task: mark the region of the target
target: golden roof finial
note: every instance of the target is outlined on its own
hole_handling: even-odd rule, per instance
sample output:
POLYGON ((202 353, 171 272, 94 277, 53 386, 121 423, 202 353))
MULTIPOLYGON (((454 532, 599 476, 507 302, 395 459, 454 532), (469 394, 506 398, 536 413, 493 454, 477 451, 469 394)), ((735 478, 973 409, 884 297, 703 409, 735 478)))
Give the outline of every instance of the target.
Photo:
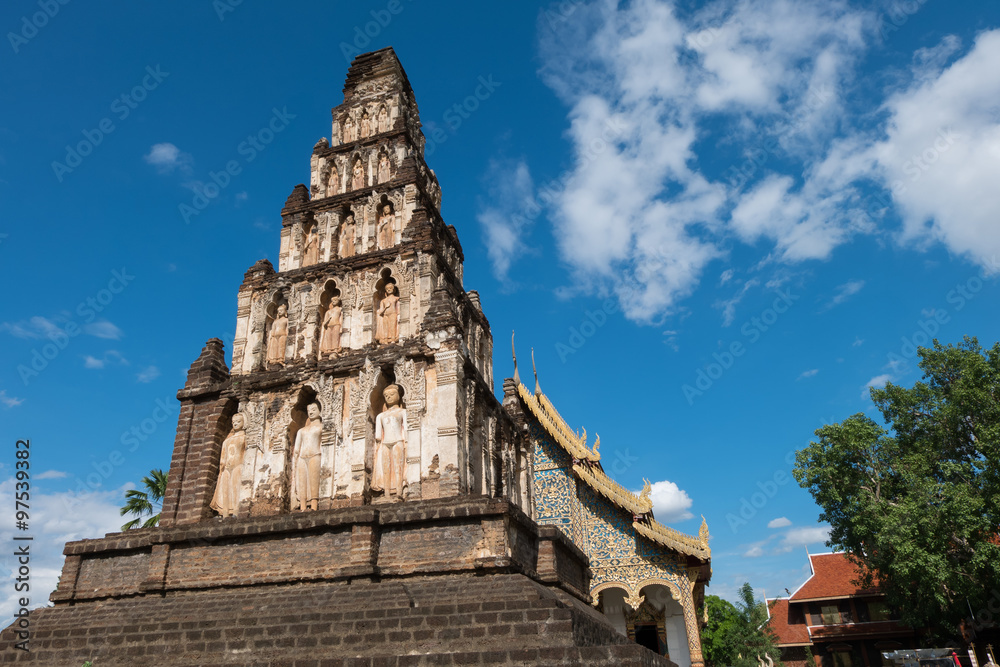
POLYGON ((513 361, 514 365, 514 377, 513 377, 515 384, 519 385, 520 381, 518 369, 517 365, 516 352, 514 341, 515 333, 512 329, 512 336, 511 340, 513 361))
POLYGON ((594 454, 599 456, 600 438, 599 434, 597 434, 593 449, 594 454))
POLYGON ((534 352, 532 347, 531 354, 533 370, 536 384, 535 390, 535 394, 538 395, 542 394, 540 387, 540 383, 539 385, 537 370, 535 365, 534 352))
POLYGON ((649 480, 643 477, 644 486, 640 494, 640 501, 644 504, 651 507, 651 484, 649 480))
POLYGON ((706 548, 708 548, 709 538, 710 540, 710 535, 706 520, 703 514, 702 517, 703 521, 699 530, 699 538, 702 544, 706 548))

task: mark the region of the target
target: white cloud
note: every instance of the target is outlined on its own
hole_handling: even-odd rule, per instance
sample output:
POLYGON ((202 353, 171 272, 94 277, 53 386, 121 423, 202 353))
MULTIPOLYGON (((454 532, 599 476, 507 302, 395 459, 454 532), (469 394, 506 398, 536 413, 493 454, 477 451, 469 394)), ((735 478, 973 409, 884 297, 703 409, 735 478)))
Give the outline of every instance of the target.
MULTIPOLYGON (((63 562, 63 547, 66 541, 100 537, 107 533, 119 531, 123 521, 119 514, 119 507, 124 501, 124 489, 92 493, 78 497, 68 492, 45 493, 40 487, 34 487, 32 493, 31 532, 34 538, 32 545, 32 608, 46 605, 49 592, 55 589, 63 562)), ((0 579, 10 580, 11 584, 0 586, 0 625, 7 626, 17 608, 17 595, 13 586, 15 560, 11 551, 0 555, 0 579)), ((8 546, 16 532, 13 512, 0 513, 0 542, 8 546)), ((0 506, 14 507, 15 479, 9 478, 0 483, 0 506)))
POLYGON ((26 321, 0 324, 0 329, 18 338, 27 339, 36 339, 49 338, 56 336, 64 335, 62 329, 50 319, 39 316, 35 316, 26 321))
POLYGON ((49 470, 42 473, 34 475, 33 479, 37 480, 56 479, 68 477, 68 473, 61 471, 53 470, 49 470))
POLYGON ((116 350, 108 350, 100 357, 95 357, 91 355, 83 355, 85 369, 99 370, 105 368, 108 363, 116 363, 122 365, 130 365, 126 358, 116 350))
POLYGON ((103 339, 119 340, 122 336, 122 331, 115 325, 109 321, 105 320, 100 320, 84 325, 83 330, 86 334, 94 336, 103 339))
POLYGON ((488 188, 491 204, 480 203, 480 212, 476 215, 483 229, 484 240, 493 268, 493 272, 498 279, 505 280, 512 262, 518 255, 523 255, 528 248, 523 239, 529 232, 534 220, 542 210, 535 197, 535 186, 526 161, 495 160, 491 162, 487 177, 489 184, 488 188))
POLYGON ((764 547, 768 544, 768 540, 755 543, 748 546, 747 550, 742 555, 746 558, 755 558, 762 557, 765 553, 764 547))
POLYGON ((0 403, 2 403, 8 408, 19 406, 23 403, 23 399, 11 396, 8 396, 6 390, 0 390, 0 403))
POLYGON ((893 376, 890 374, 882 374, 874 377, 864 385, 861 397, 865 399, 869 398, 871 388, 875 388, 879 389, 884 387, 886 383, 893 380, 893 376))
POLYGON ((161 173, 168 173, 178 169, 188 172, 193 161, 190 155, 181 151, 176 145, 167 142, 153 145, 148 153, 143 158, 146 163, 152 165, 161 173))
POLYGON ((1000 254, 1000 227, 996 223, 996 211, 1000 209, 1000 191, 995 186, 1000 177, 1000 119, 994 111, 1000 90, 1000 29, 981 33, 970 50, 945 69, 943 63, 957 48, 957 39, 947 37, 936 50, 921 50, 915 59, 913 85, 890 97, 885 106, 890 115, 886 135, 873 149, 878 165, 877 172, 886 187, 892 189, 892 197, 903 219, 901 241, 919 243, 939 240, 953 252, 995 270, 994 256, 1000 254))
POLYGON ((775 529, 787 527, 792 525, 792 522, 786 517, 782 517, 771 520, 766 526, 771 529, 775 529))
POLYGON ((676 483, 664 480, 652 483, 651 488, 651 497, 654 515, 657 521, 665 523, 690 519, 694 516, 689 510, 693 502, 686 492, 678 487, 676 483))
POLYGON ((812 369, 805 371, 798 376, 798 380, 806 379, 814 376, 819 373, 819 369, 812 369))
POLYGON ((861 291, 865 285, 865 280, 852 280, 838 287, 834 296, 826 305, 825 309, 827 310, 843 303, 851 297, 861 291))
MULTIPOLYGON (((879 234, 921 251, 936 242, 994 271, 1000 271, 1000 228, 993 213, 1000 208, 1000 118, 995 100, 1000 98, 1000 30, 984 31, 964 54, 954 36, 914 54, 913 64, 877 100, 849 94, 868 45, 879 42, 877 13, 845 2, 715 0, 694 13, 675 11, 675 0, 597 0, 579 5, 565 22, 538 21, 542 79, 567 103, 573 164, 540 199, 545 204, 562 260, 570 267, 575 291, 615 293, 627 318, 658 323, 696 288, 710 262, 727 255, 734 239, 761 249, 765 263, 829 260, 835 249, 861 235, 879 234), (722 176, 711 171, 721 158, 733 164, 722 176)), ((502 217, 487 224, 509 234, 497 247, 504 272, 516 257, 517 239, 502 217)), ((856 293, 864 284, 854 280, 833 297, 832 308, 856 293)), ((732 281, 731 269, 720 275, 720 286, 732 281)))
POLYGON ((852 343, 852 347, 859 347, 864 344, 864 339, 860 339, 862 338, 856 336, 855 341, 852 343))
POLYGON ((806 527, 792 528, 787 531, 782 538, 777 550, 778 553, 786 553, 800 546, 815 544, 820 543, 825 544, 829 538, 830 530, 830 526, 816 526, 814 527, 806 527))
MULTIPOLYGON (((613 0, 600 0, 580 6, 560 28, 541 25, 542 78, 571 106, 569 136, 576 161, 548 202, 561 255, 574 271, 574 283, 582 290, 609 289, 617 295, 627 317, 639 321, 656 321, 692 292, 709 262, 726 254, 726 240, 734 235, 750 243, 761 237, 776 240, 781 258, 791 261, 828 256, 831 249, 853 233, 852 226, 828 215, 844 198, 836 189, 791 193, 793 182, 779 178, 744 196, 701 173, 697 147, 721 117, 728 126, 721 141, 745 142, 747 151, 771 136, 780 150, 794 153, 827 137, 841 106, 842 88, 860 51, 870 14, 850 9, 844 2, 716 2, 691 19, 680 19, 668 0, 642 0, 621 5, 613 0), (732 202, 737 210, 730 216, 725 212, 732 202), (777 215, 773 204, 783 200, 777 215)), ((734 309, 723 301, 724 319, 734 309)), ((723 285, 733 277, 726 271, 719 280, 723 285)))
POLYGON ((723 326, 727 327, 731 325, 735 319, 736 313, 736 307, 744 298, 750 289, 760 284, 759 279, 751 279, 744 283, 740 290, 731 298, 727 300, 722 300, 715 303, 715 307, 723 309, 723 326))
POLYGON ((735 273, 733 269, 726 269, 720 276, 719 281, 719 285, 722 286, 728 283, 733 277, 735 273))
POLYGON ((160 370, 155 366, 149 366, 141 370, 137 375, 137 380, 141 383, 149 383, 160 377, 160 370))
POLYGON ((101 369, 105 367, 106 361, 103 359, 99 359, 94 357, 90 355, 84 355, 84 367, 88 369, 101 369))

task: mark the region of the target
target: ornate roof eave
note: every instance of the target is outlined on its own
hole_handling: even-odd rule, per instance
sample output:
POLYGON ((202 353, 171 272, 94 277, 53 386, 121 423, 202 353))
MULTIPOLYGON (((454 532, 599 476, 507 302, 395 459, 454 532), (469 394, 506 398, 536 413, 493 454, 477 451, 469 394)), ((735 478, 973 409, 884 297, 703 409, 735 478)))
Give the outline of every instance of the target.
POLYGON ((645 499, 637 496, 617 483, 606 475, 599 467, 589 466, 585 464, 573 464, 573 471, 593 489, 618 506, 629 511, 634 515, 644 515, 652 511, 652 503, 645 499))
POLYGON ((549 411, 544 408, 539 401, 522 383, 518 383, 518 394, 534 417, 538 420, 543 427, 556 441, 562 447, 575 459, 588 461, 596 463, 599 459, 599 455, 587 448, 572 432, 564 423, 560 426, 555 420, 562 420, 557 416, 554 420, 549 411))
POLYGON ((653 520, 633 522, 633 526, 637 532, 652 541, 680 552, 706 561, 711 558, 711 550, 708 543, 709 537, 707 525, 703 517, 702 525, 698 539, 665 526, 653 520))

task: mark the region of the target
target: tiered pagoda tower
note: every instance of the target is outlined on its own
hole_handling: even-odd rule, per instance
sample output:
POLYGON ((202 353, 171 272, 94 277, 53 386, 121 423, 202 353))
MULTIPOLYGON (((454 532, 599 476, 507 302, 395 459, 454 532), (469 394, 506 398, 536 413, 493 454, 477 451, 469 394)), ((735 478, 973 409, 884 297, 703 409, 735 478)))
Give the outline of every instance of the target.
POLYGON ((475 494, 506 498, 523 509, 528 506, 525 450, 518 443, 492 391, 492 336, 476 292, 466 292, 462 283, 463 252, 454 228, 446 225, 440 215, 441 189, 423 157, 424 141, 413 91, 393 51, 386 50, 359 57, 350 68, 341 105, 333 109, 332 139, 316 142, 310 162, 310 187, 296 185, 283 208, 278 271, 265 259, 248 270, 239 292, 230 384, 210 402, 206 393, 181 397, 193 407, 182 418, 163 515, 164 526, 202 521, 214 515, 265 516, 302 508, 323 509, 475 494), (226 511, 212 501, 218 469, 211 462, 218 433, 228 433, 237 412, 245 423, 241 480, 226 511), (397 389, 402 424, 385 438, 378 427, 389 385, 397 389), (305 452, 296 450, 297 439, 306 448, 309 438, 298 434, 309 423, 319 435, 318 445, 305 452), (187 435, 214 421, 215 426, 186 448, 187 435), (312 403, 320 409, 321 426, 307 414, 312 403), (208 451, 209 461, 189 456, 208 451))

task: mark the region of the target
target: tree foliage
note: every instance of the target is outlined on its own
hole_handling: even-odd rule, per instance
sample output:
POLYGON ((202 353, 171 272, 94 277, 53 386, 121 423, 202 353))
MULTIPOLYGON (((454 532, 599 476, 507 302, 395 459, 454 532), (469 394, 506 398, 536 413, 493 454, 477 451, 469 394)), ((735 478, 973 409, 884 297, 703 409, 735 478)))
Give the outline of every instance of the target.
POLYGON ((167 486, 167 473, 160 469, 153 469, 150 474, 142 479, 142 483, 146 490, 132 489, 125 492, 126 502, 120 509, 120 516, 131 515, 136 516, 121 527, 123 531, 140 527, 152 527, 158 525, 160 516, 159 509, 167 486), (151 515, 144 523, 142 520, 142 516, 151 515))
POLYGON ((780 651, 775 644, 775 638, 768 625, 768 612, 764 602, 756 600, 750 583, 745 583, 738 593, 739 599, 736 606, 716 596, 706 596, 705 604, 708 621, 702 633, 702 648, 706 662, 714 667, 759 667, 759 658, 765 660, 769 655, 776 666, 780 666, 780 651))
POLYGON ((1000 343, 985 351, 975 338, 966 338, 960 345, 944 347, 934 340, 934 347, 918 350, 924 379, 909 389, 889 383, 882 389, 871 389, 871 395, 888 429, 861 413, 815 431, 819 439, 798 453, 794 474, 800 485, 809 490, 823 511, 819 519, 831 523, 830 544, 846 551, 858 563, 868 566, 857 581, 865 587, 877 583, 908 626, 933 629, 938 636, 954 636, 973 610, 986 609, 989 593, 1000 586, 1000 546, 997 542, 1000 495, 998 456, 1000 441, 1000 343))

